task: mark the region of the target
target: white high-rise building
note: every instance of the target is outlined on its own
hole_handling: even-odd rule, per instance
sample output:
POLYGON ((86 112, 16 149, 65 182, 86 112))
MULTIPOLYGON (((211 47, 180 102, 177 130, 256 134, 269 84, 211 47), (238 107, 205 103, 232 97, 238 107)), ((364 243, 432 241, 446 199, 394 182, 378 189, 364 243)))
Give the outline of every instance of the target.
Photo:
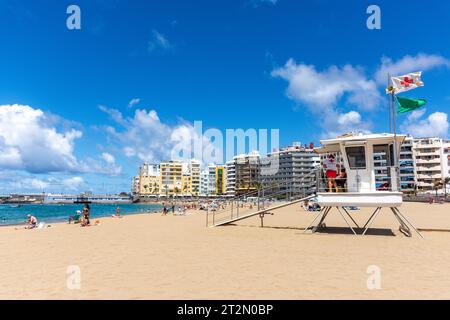
POLYGON ((449 157, 450 141, 439 138, 422 138, 418 139, 414 139, 413 152, 416 169, 416 183, 419 191, 428 192, 437 190, 444 191, 443 187, 445 179, 450 177, 449 166, 449 157))
MULTIPOLYGON (((401 191, 406 192, 410 192, 414 191, 416 181, 415 164, 413 154, 413 137, 407 137, 401 147, 399 162, 400 170, 399 175, 401 191)), ((374 153, 374 158, 375 176, 377 189, 382 190, 386 188, 390 188, 390 180, 389 173, 390 167, 393 163, 392 155, 388 155, 386 151, 378 151, 374 153), (388 166, 388 160, 390 164, 388 166)))
POLYGON ((190 191, 191 195, 197 195, 200 193, 200 189, 201 169, 200 162, 196 160, 191 160, 189 163, 188 169, 188 173, 189 173, 191 178, 190 185, 190 191))
POLYGON ((279 185, 283 188, 291 188, 296 192, 314 192, 316 185, 316 177, 315 172, 320 166, 320 156, 314 152, 312 143, 310 146, 303 146, 299 143, 294 143, 293 146, 286 147, 268 154, 266 159, 262 162, 261 177, 261 181, 264 186, 279 185))
POLYGON ((235 187, 236 189, 236 177, 235 166, 235 162, 236 161, 232 160, 226 163, 226 195, 229 196, 235 196, 236 192, 235 187))
POLYGON ((216 165, 212 164, 208 166, 208 180, 207 195, 215 195, 216 193, 216 165))
POLYGON ((203 170, 200 175, 200 195, 203 196, 207 196, 208 194, 208 184, 209 178, 208 180, 209 173, 207 170, 203 170))
POLYGON ((132 195, 136 195, 139 194, 139 189, 140 177, 138 176, 136 176, 132 178, 132 189, 131 191, 132 195))

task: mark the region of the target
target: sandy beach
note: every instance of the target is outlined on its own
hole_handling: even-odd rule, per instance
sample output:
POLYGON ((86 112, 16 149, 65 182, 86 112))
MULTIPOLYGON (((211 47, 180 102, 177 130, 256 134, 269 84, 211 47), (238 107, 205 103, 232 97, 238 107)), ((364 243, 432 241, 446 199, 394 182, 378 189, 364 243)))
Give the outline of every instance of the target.
MULTIPOLYGON (((188 216, 131 215, 121 219, 103 218, 99 226, 83 228, 76 225, 58 224, 43 230, 17 230, 13 227, 0 228, 0 299, 265 299, 450 299, 450 232, 424 232, 425 241, 417 237, 407 238, 399 232, 395 218, 385 209, 374 224, 375 230, 366 237, 349 235, 342 232, 345 224, 335 211, 326 222, 330 232, 311 235, 301 232, 315 216, 298 206, 277 210, 274 216, 266 216, 264 229, 259 227, 259 218, 252 218, 230 226, 215 228, 205 228, 205 213, 191 211, 188 216), (381 272, 381 290, 367 289, 368 266, 376 265, 381 272), (68 266, 79 266, 81 289, 68 289, 68 266)), ((401 208, 420 229, 450 229, 450 205, 407 203, 401 208)), ((356 221, 361 222, 368 218, 369 211, 363 210, 354 214, 356 221)))

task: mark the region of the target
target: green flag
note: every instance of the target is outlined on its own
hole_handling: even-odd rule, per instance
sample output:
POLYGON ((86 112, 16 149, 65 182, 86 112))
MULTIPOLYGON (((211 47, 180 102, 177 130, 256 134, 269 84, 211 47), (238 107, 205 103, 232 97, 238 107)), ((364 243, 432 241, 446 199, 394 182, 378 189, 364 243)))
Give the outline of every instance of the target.
POLYGON ((426 105, 427 101, 424 99, 411 99, 407 98, 397 97, 397 99, 398 113, 401 114, 409 112, 417 109, 425 105, 426 105))

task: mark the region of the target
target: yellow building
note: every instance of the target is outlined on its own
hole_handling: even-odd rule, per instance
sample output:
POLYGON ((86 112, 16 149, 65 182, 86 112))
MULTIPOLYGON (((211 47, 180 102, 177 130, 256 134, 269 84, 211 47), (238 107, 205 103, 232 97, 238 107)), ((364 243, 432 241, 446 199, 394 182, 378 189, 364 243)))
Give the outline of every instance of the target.
POLYGON ((160 167, 161 185, 160 195, 165 196, 181 195, 183 188, 183 163, 180 161, 170 161, 168 162, 164 162, 160 163, 160 167))
POLYGON ((200 162, 196 160, 191 160, 189 164, 189 168, 188 171, 190 175, 190 185, 189 190, 191 195, 196 196, 198 196, 200 192, 200 183, 201 169, 200 162))
POLYGON ((188 196, 192 195, 191 190, 191 174, 189 173, 183 173, 182 180, 182 187, 181 194, 184 196, 188 196))
POLYGON ((224 166, 217 166, 216 169, 215 178, 216 195, 221 195, 225 194, 225 170, 224 166))
POLYGON ((139 181, 138 185, 139 195, 144 196, 158 196, 161 188, 161 179, 159 173, 159 166, 151 164, 144 163, 139 170, 139 181))

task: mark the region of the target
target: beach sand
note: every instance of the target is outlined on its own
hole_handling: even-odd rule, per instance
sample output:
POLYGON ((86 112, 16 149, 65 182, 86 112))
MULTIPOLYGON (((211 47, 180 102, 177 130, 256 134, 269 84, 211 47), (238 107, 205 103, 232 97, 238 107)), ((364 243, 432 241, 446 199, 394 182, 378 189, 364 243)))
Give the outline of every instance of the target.
MULTIPOLYGON (((259 218, 254 217, 231 226, 212 228, 205 228, 205 213, 192 211, 188 216, 130 215, 122 219, 102 218, 99 226, 83 228, 77 225, 57 224, 42 230, 17 230, 13 227, 0 228, 0 299, 265 299, 450 299, 450 232, 424 232, 425 241, 418 237, 407 238, 399 232, 396 220, 385 208, 374 224, 377 229, 366 237, 350 235, 332 227, 344 227, 345 223, 335 210, 326 222, 331 233, 303 234, 303 230, 315 215, 306 212, 298 205, 276 211, 265 219, 265 228, 259 228, 259 218), (81 289, 75 290, 67 288, 68 266, 79 266, 81 273, 81 289), (368 266, 377 266, 381 273, 381 290, 368 290, 368 266)), ((419 228, 450 229, 450 205, 407 203, 401 208, 419 228)), ((363 210, 354 214, 356 221, 361 222, 368 218, 369 210, 363 210)))

